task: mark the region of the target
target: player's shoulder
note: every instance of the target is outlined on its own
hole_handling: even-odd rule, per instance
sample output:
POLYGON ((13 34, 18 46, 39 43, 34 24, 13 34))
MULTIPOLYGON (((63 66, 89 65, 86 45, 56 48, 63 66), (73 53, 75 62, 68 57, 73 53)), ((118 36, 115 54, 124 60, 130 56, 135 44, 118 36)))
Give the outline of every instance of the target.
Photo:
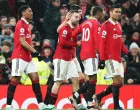
POLYGON ((101 25, 106 26, 107 26, 111 24, 109 21, 110 20, 107 20, 101 25))
POLYGON ((17 23, 16 26, 17 27, 24 27, 25 26, 25 22, 22 22, 24 21, 20 19, 17 23))

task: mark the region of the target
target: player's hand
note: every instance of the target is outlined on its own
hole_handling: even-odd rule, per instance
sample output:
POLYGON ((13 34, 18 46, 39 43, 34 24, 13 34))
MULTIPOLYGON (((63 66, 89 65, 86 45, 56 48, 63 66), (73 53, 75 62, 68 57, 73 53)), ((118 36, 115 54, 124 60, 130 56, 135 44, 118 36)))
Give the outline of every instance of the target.
POLYGON ((105 67, 105 61, 103 60, 99 62, 98 68, 100 69, 104 69, 105 67))
POLYGON ((37 57, 39 61, 42 61, 43 59, 42 55, 37 51, 36 51, 33 53, 33 57, 37 57))
POLYGON ((81 46, 81 41, 77 41, 77 46, 81 46))
POLYGON ((64 20, 68 21, 71 15, 69 11, 68 13, 67 13, 65 18, 67 18, 64 20))

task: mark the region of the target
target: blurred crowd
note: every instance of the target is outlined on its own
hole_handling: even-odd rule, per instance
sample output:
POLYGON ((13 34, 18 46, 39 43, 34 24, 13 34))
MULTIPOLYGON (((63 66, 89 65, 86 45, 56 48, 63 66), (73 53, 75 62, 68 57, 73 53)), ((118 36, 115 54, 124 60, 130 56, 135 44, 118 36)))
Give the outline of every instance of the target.
MULTIPOLYGON (((80 23, 92 18, 91 9, 95 6, 101 6, 104 10, 104 15, 100 23, 102 23, 109 18, 109 9, 112 4, 120 3, 122 8, 122 15, 120 21, 123 30, 122 39, 128 49, 133 57, 131 57, 122 53, 122 60, 125 71, 124 76, 124 84, 140 84, 140 1, 138 0, 0 0, 0 84, 8 84, 10 79, 11 67, 11 57, 13 46, 14 48, 13 42, 14 34, 16 23, 19 20, 18 15, 18 10, 20 6, 27 4, 30 6, 33 12, 33 19, 29 22, 32 33, 32 46, 40 52, 41 52, 43 57, 43 61, 39 62, 36 58, 33 57, 33 61, 34 61, 37 68, 41 85, 45 85, 52 79, 53 73, 53 68, 52 59, 56 48, 58 36, 57 29, 60 24, 64 21, 67 13, 71 4, 80 4, 82 11, 82 17, 80 23)), ((98 77, 98 84, 107 84, 108 81, 99 81, 102 80, 106 80, 104 77, 100 77, 105 73, 105 70, 99 72, 98 77)), ((27 85, 31 83, 30 79, 23 73, 21 80, 21 84, 27 85)), ((80 62, 79 55, 79 49, 78 47, 77 56, 80 62)), ((108 80, 112 79, 107 79, 108 80)))

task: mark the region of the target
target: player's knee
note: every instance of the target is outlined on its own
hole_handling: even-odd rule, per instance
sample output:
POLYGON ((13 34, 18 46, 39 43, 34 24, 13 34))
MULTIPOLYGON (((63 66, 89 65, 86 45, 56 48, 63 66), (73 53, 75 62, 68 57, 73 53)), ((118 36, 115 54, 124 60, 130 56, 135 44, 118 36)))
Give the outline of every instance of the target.
POLYGON ((72 84, 77 85, 79 84, 79 78, 77 77, 73 77, 72 80, 72 84))
POLYGON ((35 83, 33 82, 38 83, 39 83, 39 77, 37 76, 33 77, 30 77, 32 83, 35 83))
POLYGON ((19 76, 15 76, 11 78, 11 82, 14 82, 18 84, 20 83, 20 77, 19 76))
POLYGON ((113 83, 118 84, 122 84, 123 82, 123 80, 121 76, 120 75, 116 75, 118 76, 113 77, 113 83))
POLYGON ((97 80, 97 75, 95 74, 93 75, 89 75, 89 80, 97 80))
POLYGON ((62 82, 63 81, 57 81, 53 84, 56 84, 54 85, 58 87, 61 86, 62 82))

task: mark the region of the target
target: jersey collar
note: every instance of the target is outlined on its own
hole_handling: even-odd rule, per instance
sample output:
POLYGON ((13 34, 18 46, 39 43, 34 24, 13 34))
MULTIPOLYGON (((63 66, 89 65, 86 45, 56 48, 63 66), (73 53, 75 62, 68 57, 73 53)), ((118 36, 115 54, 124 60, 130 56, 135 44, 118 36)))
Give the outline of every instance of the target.
POLYGON ((117 21, 116 23, 109 18, 108 20, 110 20, 108 21, 114 25, 115 25, 119 22, 117 21))
POLYGON ((27 24, 29 24, 27 20, 23 18, 20 19, 22 20, 27 24))

